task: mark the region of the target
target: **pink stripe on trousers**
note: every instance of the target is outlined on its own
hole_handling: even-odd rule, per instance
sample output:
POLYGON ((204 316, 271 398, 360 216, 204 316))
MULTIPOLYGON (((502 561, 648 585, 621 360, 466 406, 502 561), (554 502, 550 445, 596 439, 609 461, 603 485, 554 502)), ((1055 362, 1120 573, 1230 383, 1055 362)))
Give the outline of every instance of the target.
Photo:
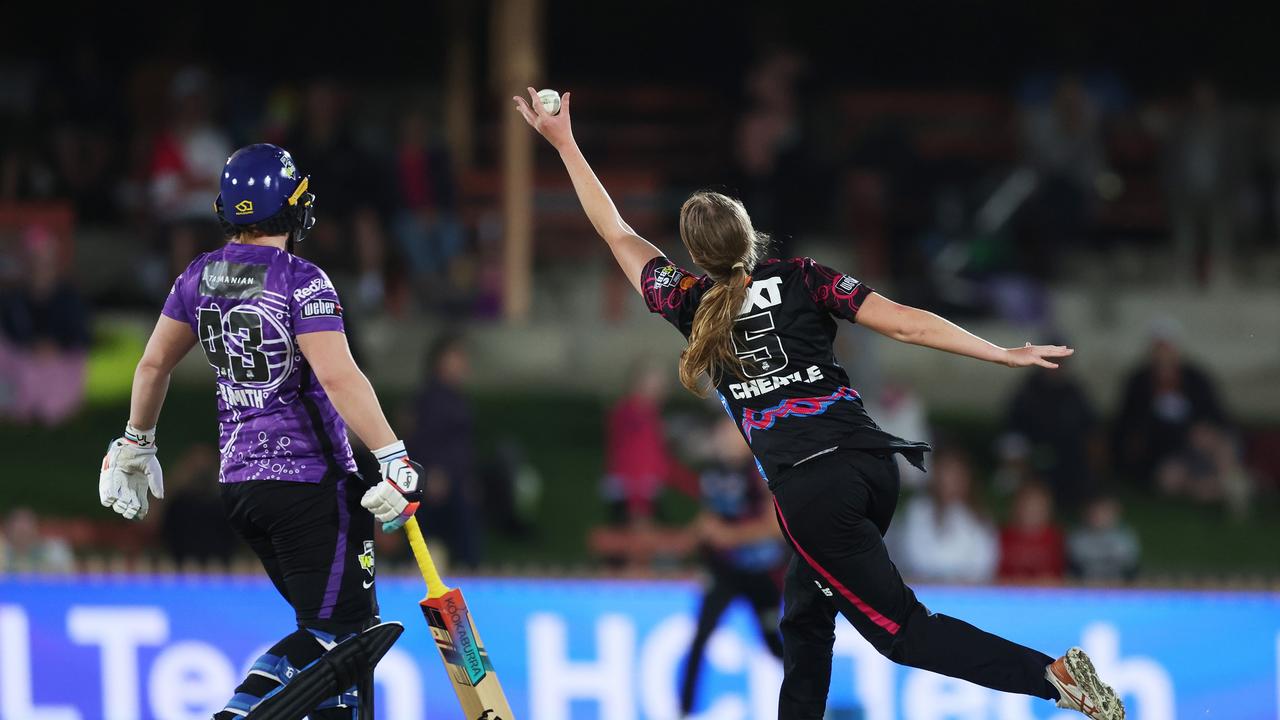
POLYGON ((895 636, 900 629, 900 625, 872 608, 820 565, 802 548, 790 532, 787 522, 775 497, 774 503, 784 531, 802 558, 845 598, 867 617, 890 634, 895 636))

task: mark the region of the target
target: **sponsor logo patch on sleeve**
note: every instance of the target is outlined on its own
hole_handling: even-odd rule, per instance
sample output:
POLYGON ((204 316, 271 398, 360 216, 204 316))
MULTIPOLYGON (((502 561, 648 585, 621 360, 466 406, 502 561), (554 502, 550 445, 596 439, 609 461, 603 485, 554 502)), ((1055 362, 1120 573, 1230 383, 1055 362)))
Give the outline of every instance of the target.
POLYGON ((661 288, 666 288, 675 287, 685 277, 685 273, 673 265, 665 265, 655 269, 655 286, 661 288))
POLYGON ((695 277, 691 276, 685 276, 679 283, 679 289, 683 291, 687 291, 696 285, 699 280, 695 277))
POLYGON ((856 288, 860 284, 857 279, 849 275, 844 275, 835 283, 835 288, 838 293, 845 295, 852 294, 856 288))
POLYGON ((342 316, 342 308, 337 302, 330 300, 318 299, 307 302, 301 306, 301 317, 305 319, 325 317, 332 317, 337 318, 342 316))

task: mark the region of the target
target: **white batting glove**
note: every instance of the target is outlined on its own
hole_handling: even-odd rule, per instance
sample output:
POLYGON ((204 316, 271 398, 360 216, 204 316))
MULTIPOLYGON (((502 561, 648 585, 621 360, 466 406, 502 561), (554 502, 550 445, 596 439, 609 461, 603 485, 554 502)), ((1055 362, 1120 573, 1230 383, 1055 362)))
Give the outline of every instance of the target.
POLYGON ((384 532, 392 532, 400 528, 416 511, 423 496, 420 487, 421 467, 409 459, 403 441, 397 441, 373 452, 380 465, 381 481, 366 491, 360 503, 380 521, 384 532))
POLYGON ((111 443, 103 460, 99 481, 99 491, 101 504, 128 519, 142 520, 149 513, 148 493, 161 500, 164 494, 162 469, 156 456, 155 428, 143 431, 127 425, 124 435, 111 443))

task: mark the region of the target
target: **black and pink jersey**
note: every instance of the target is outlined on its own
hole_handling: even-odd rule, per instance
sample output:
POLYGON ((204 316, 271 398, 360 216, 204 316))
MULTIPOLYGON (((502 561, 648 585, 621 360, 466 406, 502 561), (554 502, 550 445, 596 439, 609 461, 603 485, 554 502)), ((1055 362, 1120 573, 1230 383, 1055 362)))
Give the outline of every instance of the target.
POLYGON ((341 305, 330 279, 316 265, 280 249, 229 242, 225 247, 198 257, 177 279, 161 312, 170 318, 189 324, 216 375, 221 457, 220 480, 225 483, 259 480, 319 482, 329 475, 340 476, 356 471, 344 424, 297 346, 297 336, 311 332, 344 330, 341 305))
MULTIPOLYGON (((901 452, 918 465, 926 444, 906 441, 881 430, 866 413, 861 399, 834 355, 835 317, 854 322, 862 303, 872 290, 852 276, 835 271, 806 257, 783 261, 769 260, 755 269, 734 327, 733 341, 737 356, 743 360, 737 372, 724 372, 716 389, 722 402, 751 447, 767 479, 775 478, 778 472, 814 456, 838 448, 901 452)), ((659 313, 688 338, 698 303, 714 282, 707 276, 696 276, 659 256, 646 264, 641 277, 643 294, 650 312, 659 313)))

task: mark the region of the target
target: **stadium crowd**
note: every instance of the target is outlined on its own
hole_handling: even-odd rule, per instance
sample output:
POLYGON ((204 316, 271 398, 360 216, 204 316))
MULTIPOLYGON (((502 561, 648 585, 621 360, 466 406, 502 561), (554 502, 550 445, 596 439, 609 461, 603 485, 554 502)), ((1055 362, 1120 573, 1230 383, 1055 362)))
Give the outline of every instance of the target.
MULTIPOLYGON (((866 275, 887 282, 901 299, 961 316, 994 316, 1036 327, 1049 324, 1043 287, 1122 243, 1156 245, 1170 258, 1160 281, 1198 288, 1249 279, 1249 254, 1280 239, 1280 113, 1229 98, 1208 78, 1193 79, 1181 96, 1146 98, 1114 74, 1029 74, 1012 94, 879 93, 834 87, 799 51, 765 51, 744 74, 738 95, 705 122, 733 128, 700 171, 740 194, 783 255, 837 236, 856 236, 866 275)), ((485 320, 497 316, 503 286, 492 210, 475 212, 470 170, 458 166, 432 110, 435 89, 416 86, 366 88, 331 76, 271 87, 197 64, 172 67, 158 60, 117 75, 87 46, 57 65, 0 67, 8 91, 0 97, 0 206, 15 207, 55 203, 72 208, 76 230, 131 235, 139 266, 136 289, 88 296, 76 286, 66 234, 41 219, 10 221, 0 233, 0 410, 4 422, 59 425, 81 408, 91 339, 90 308, 154 307, 192 255, 222 240, 210 207, 220 166, 234 146, 252 139, 281 143, 316 180, 323 218, 302 251, 330 271, 355 320, 373 315, 485 320)), ((904 467, 905 509, 890 538, 906 574, 937 581, 1133 579, 1140 565, 1140 538, 1126 522, 1117 490, 1128 487, 1246 513, 1257 489, 1242 456, 1240 434, 1209 373, 1181 354, 1177 323, 1160 320, 1112 406, 1098 409, 1069 372, 1032 372, 1007 403, 1001 435, 989 444, 994 463, 980 463, 928 423, 927 406, 909 387, 885 386, 871 400, 894 433, 938 440, 929 475, 904 467)), ((406 412, 414 456, 429 459, 425 524, 440 530, 456 563, 473 566, 486 560, 474 515, 482 496, 503 528, 529 524, 520 507, 521 448, 489 464, 478 463, 466 388, 467 362, 463 342, 445 337, 432 352, 418 392, 406 412)), ((611 523, 627 528, 658 521, 659 493, 676 487, 696 496, 693 466, 709 460, 676 447, 663 415, 670 378, 640 366, 628 390, 608 412, 601 494, 611 523)), ((157 532, 175 559, 228 560, 236 550, 212 490, 217 451, 200 445, 176 459, 157 532)), ((34 516, 17 508, 9 513, 0 569, 65 568, 70 556, 54 537, 33 544, 34 516)), ((656 202, 685 189, 680 157, 660 153, 652 159, 663 183, 656 202)), ((610 168, 634 163, 608 149, 625 140, 603 131, 597 139, 610 168)))

